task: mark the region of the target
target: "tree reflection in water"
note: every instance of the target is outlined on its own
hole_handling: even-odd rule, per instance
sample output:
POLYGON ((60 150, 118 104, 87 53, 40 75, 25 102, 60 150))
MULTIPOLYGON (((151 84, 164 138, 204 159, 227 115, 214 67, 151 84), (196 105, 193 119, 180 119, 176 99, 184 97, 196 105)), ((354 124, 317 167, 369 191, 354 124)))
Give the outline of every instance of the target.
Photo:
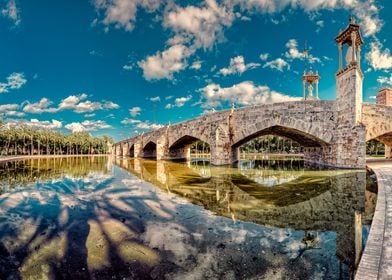
MULTIPOLYGON (((365 172, 336 172, 327 175, 320 171, 310 174, 300 168, 287 176, 295 178, 276 185, 264 185, 257 178, 269 175, 267 170, 212 168, 207 164, 185 164, 139 160, 116 160, 121 169, 112 165, 110 157, 94 158, 33 160, 9 164, 2 168, 0 175, 0 183, 5 193, 0 198, 0 278, 21 279, 35 278, 64 279, 183 279, 192 277, 196 279, 213 278, 301 279, 322 277, 327 278, 350 277, 357 261, 362 242, 362 215, 370 217, 372 202, 364 203, 365 194, 365 172), (156 187, 144 183, 140 180, 152 182, 156 187), (346 268, 339 272, 339 262, 346 268), (188 204, 183 198, 197 205, 188 204), (309 250, 312 246, 321 249, 309 250), (211 215, 211 211, 219 215, 211 215)), ((279 177, 277 172, 270 176, 279 177)))

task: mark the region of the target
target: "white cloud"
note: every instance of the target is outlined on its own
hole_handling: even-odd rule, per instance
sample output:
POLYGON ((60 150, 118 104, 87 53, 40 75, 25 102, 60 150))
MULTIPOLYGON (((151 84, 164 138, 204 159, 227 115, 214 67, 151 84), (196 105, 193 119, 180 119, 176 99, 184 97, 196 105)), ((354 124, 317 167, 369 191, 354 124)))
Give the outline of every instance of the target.
POLYGON ((76 113, 89 113, 98 110, 105 110, 116 109, 120 107, 119 105, 111 101, 93 102, 85 99, 87 98, 87 94, 84 93, 79 95, 73 95, 69 96, 61 101, 57 107, 49 107, 54 103, 47 98, 42 98, 39 102, 26 104, 23 109, 24 112, 33 114, 54 113, 65 110, 71 110, 76 113))
POLYGON ((28 104, 24 106, 23 111, 27 113, 33 114, 52 113, 56 112, 59 110, 56 108, 50 108, 50 105, 53 103, 47 98, 42 98, 39 102, 35 103, 28 103, 28 104))
POLYGON ((225 76, 233 74, 241 74, 250 69, 258 68, 261 65, 257 63, 253 63, 245 64, 244 57, 242 56, 237 56, 235 57, 230 59, 230 63, 229 67, 220 69, 219 73, 225 76))
POLYGON ((387 85, 392 86, 392 74, 388 77, 383 77, 381 76, 377 78, 378 83, 379 83, 383 85, 387 85))
POLYGON ((122 120, 121 123, 126 125, 130 125, 128 124, 132 125, 140 123, 141 121, 139 120, 127 118, 126 118, 122 120))
POLYGON ((0 106, 0 115, 5 116, 22 117, 25 115, 23 112, 19 112, 18 110, 20 106, 17 104, 3 104, 1 105, 0 106))
POLYGON ((16 4, 15 0, 9 0, 6 6, 6 7, 1 10, 1 14, 14 22, 15 25, 19 25, 21 23, 20 12, 16 4))
POLYGON ((100 120, 86 120, 82 122, 73 122, 69 124, 65 125, 65 128, 73 132, 95 131, 101 129, 105 129, 113 127, 104 121, 100 120))
POLYGON ((31 119, 30 121, 24 120, 8 120, 7 123, 10 126, 18 126, 23 125, 36 128, 39 129, 58 129, 62 127, 62 122, 54 119, 51 120, 53 121, 40 121, 37 119, 31 119))
POLYGON ((370 51, 366 54, 366 58, 369 63, 374 70, 385 70, 392 69, 392 56, 389 49, 387 48, 383 50, 382 51, 383 46, 380 42, 376 40, 376 41, 372 42, 370 46, 371 46, 370 51))
POLYGON ((120 106, 117 104, 111 101, 105 101, 103 104, 103 108, 108 109, 118 109, 120 106))
POLYGON ((375 0, 318 0, 314 1, 310 0, 284 0, 280 1, 272 0, 231 0, 232 3, 240 5, 242 9, 252 12, 271 13, 277 13, 289 7, 302 9, 308 13, 313 13, 322 10, 345 9, 351 11, 359 20, 365 36, 370 36, 376 34, 381 29, 382 23, 379 17, 379 9, 377 8, 375 0))
POLYGON ((95 0, 94 3, 97 10, 104 12, 104 18, 101 22, 107 27, 113 24, 117 29, 122 28, 128 31, 132 31, 134 27, 136 20, 137 9, 140 7, 144 8, 147 12, 152 12, 158 9, 162 1, 160 0, 95 0))
POLYGON ((189 96, 176 98, 174 102, 174 104, 167 104, 165 107, 166 109, 170 109, 176 107, 181 107, 185 105, 185 103, 186 103, 192 99, 192 97, 190 94, 189 96))
POLYGON ((148 99, 152 102, 160 102, 161 100, 162 99, 158 96, 154 96, 156 97, 152 97, 148 99))
POLYGON ((223 103, 232 102, 239 105, 244 106, 279 102, 300 100, 300 97, 294 97, 283 94, 272 90, 267 86, 256 86, 253 82, 249 81, 245 81, 230 87, 223 88, 218 84, 210 84, 200 90, 202 95, 203 108, 209 108, 222 106, 223 103))
POLYGON ((144 130, 155 130, 159 129, 163 127, 163 125, 157 124, 152 124, 148 122, 141 122, 136 125, 136 128, 144 130))
POLYGON ((215 0, 206 0, 201 7, 194 6, 190 5, 185 7, 176 6, 172 9, 168 9, 164 17, 164 25, 169 28, 170 28, 178 35, 192 42, 192 45, 196 48, 210 48, 214 45, 216 41, 222 41, 224 38, 223 32, 225 27, 231 26, 235 18, 235 16, 230 5, 225 6, 223 5, 219 6, 215 0))
POLYGON ((10 91, 8 90, 11 90, 20 89, 23 85, 27 83, 27 81, 23 73, 17 73, 15 72, 11 74, 6 78, 6 82, 0 83, 0 93, 5 93, 10 91))
POLYGON ((140 115, 141 109, 140 107, 134 107, 130 109, 129 108, 129 112, 132 117, 137 117, 135 116, 140 115))
POLYGON ((128 64, 127 65, 123 65, 123 70, 127 71, 131 71, 133 68, 133 66, 128 64))
POLYGON ((144 60, 138 62, 139 67, 143 69, 143 75, 146 80, 173 79, 173 74, 182 70, 186 68, 187 64, 186 60, 194 51, 183 45, 174 45, 162 52, 158 52, 154 55, 149 56, 144 60))
POLYGON ((290 60, 298 59, 302 60, 306 58, 309 62, 310 63, 314 63, 322 61, 319 59, 321 58, 316 57, 311 54, 308 54, 306 57, 305 53, 298 50, 298 43, 296 39, 291 39, 285 44, 286 48, 288 48, 288 51, 286 51, 285 56, 290 60))
POLYGON ((264 54, 260 54, 259 58, 263 61, 266 61, 269 57, 269 53, 262 53, 264 54))
POLYGON ((202 63, 202 61, 194 61, 190 67, 192 69, 198 70, 201 69, 202 63))
POLYGON ((277 70, 282 72, 285 68, 288 70, 290 69, 290 65, 284 60, 282 58, 278 58, 276 59, 268 62, 262 67, 265 68, 269 68, 277 70))

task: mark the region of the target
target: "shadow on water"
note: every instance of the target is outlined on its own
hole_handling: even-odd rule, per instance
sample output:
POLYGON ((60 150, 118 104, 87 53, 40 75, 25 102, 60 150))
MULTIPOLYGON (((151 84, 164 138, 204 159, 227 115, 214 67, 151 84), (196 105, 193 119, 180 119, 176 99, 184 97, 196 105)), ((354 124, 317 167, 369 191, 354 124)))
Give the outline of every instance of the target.
POLYGON ((370 223, 376 194, 365 190, 365 172, 332 172, 316 171, 310 173, 302 168, 269 168, 264 164, 236 169, 212 168, 206 163, 185 164, 143 160, 116 160, 118 167, 112 165, 110 157, 33 160, 6 163, 0 169, 0 279, 221 279, 264 279, 351 278, 362 248, 362 224, 370 223), (143 184, 141 180, 150 182, 157 187, 143 184), (182 197, 202 208, 186 203, 182 197), (203 208, 218 214, 214 216, 203 208))

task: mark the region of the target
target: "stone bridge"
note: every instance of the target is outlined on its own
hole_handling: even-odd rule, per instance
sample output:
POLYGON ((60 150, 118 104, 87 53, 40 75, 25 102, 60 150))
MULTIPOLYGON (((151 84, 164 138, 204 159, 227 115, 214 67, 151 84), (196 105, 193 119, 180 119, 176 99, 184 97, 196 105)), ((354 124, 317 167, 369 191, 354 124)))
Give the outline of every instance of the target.
MULTIPOLYGON (((113 152, 118 156, 153 158, 160 160, 185 159, 190 159, 190 147, 195 141, 202 140, 210 145, 211 155, 210 162, 215 165, 222 165, 231 164, 239 160, 239 146, 259 136, 270 134, 286 137, 296 141, 304 147, 304 158, 306 162, 342 168, 365 168, 365 144, 367 140, 376 139, 385 143, 389 152, 392 145, 392 108, 385 105, 369 104, 362 103, 362 95, 363 74, 360 67, 360 47, 363 42, 359 30, 359 26, 351 21, 349 25, 336 39, 339 50, 339 68, 336 74, 336 101, 323 101, 313 98, 306 98, 306 85, 304 81, 304 101, 297 101, 253 106, 217 112, 206 115, 180 123, 166 126, 158 130, 118 142, 114 146, 113 152), (342 65, 342 49, 345 45, 349 45, 345 66, 342 65)), ((312 97, 312 85, 309 86, 310 97, 312 97)), ((315 76, 313 72, 309 72, 311 77, 315 76)))

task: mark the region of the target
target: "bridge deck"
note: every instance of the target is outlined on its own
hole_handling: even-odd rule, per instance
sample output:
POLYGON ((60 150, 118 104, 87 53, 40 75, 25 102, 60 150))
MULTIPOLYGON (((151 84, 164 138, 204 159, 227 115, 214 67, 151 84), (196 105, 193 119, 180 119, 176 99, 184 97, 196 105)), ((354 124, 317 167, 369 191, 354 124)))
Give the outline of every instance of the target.
POLYGON ((371 161, 366 164, 376 173, 378 185, 378 195, 376 209, 368 239, 355 279, 357 280, 370 279, 392 279, 392 161, 382 160, 378 161, 371 161))

